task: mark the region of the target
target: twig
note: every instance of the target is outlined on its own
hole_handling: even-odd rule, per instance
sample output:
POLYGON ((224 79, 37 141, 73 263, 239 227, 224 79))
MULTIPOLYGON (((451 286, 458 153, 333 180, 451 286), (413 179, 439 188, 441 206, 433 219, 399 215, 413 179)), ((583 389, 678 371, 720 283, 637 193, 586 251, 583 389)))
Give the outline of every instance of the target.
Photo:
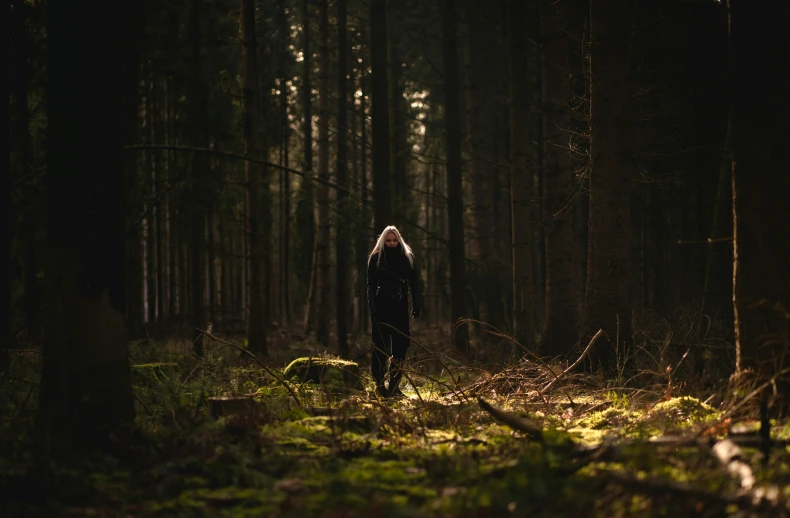
POLYGON ((531 439, 539 443, 543 443, 542 429, 536 425, 493 406, 481 398, 478 398, 478 402, 481 408, 493 416, 497 420, 505 424, 518 431, 525 433, 531 439))
POLYGON ((322 179, 310 172, 301 171, 263 160, 250 156, 210 148, 175 145, 159 145, 140 144, 123 146, 127 149, 138 149, 186 151, 213 154, 251 162, 282 170, 306 178, 334 189, 338 191, 353 195, 357 195, 345 188, 331 182, 322 179))
POLYGON ((542 389, 537 393, 542 396, 544 392, 548 390, 553 384, 561 379, 565 375, 576 367, 587 355, 592 347, 598 339, 603 332, 603 329, 599 329, 590 341, 588 345, 578 359, 570 366, 564 370, 561 374, 557 376, 542 389))
POLYGON ((768 380, 761 384, 750 393, 741 401, 721 416, 717 421, 717 422, 711 425, 707 425, 696 433, 695 437, 700 437, 707 429, 718 426, 737 411, 749 401, 767 387, 772 384, 781 376, 789 372, 790 372, 790 369, 785 369, 775 374, 768 380))
POLYGON ((423 349, 445 369, 451 376, 456 385, 456 390, 454 390, 448 386, 454 395, 461 394, 466 401, 470 400, 464 392, 463 388, 459 386, 449 367, 432 351, 398 329, 384 322, 377 322, 377 325, 387 327, 405 337, 423 349))
POLYGON ((221 339, 203 330, 197 329, 205 336, 222 344, 236 349, 246 354, 255 360, 261 367, 265 371, 279 382, 291 395, 294 399, 297 405, 303 408, 304 407, 296 393, 286 380, 277 375, 273 370, 268 367, 252 353, 246 349, 237 345, 221 339))

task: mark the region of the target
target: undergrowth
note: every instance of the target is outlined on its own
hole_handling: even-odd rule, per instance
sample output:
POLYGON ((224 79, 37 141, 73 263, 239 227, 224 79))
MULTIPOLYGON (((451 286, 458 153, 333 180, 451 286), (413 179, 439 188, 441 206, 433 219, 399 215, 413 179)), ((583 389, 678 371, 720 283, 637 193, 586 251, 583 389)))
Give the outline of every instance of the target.
MULTIPOLYGON (((670 352, 674 338, 658 342, 645 339, 636 378, 615 383, 582 373, 561 374, 566 366, 528 358, 496 367, 468 362, 434 346, 413 348, 402 387, 407 397, 399 400, 378 399, 365 364, 358 384, 344 382, 343 377, 287 378, 282 375, 293 354, 265 359, 271 374, 219 343, 210 344, 203 360, 190 357, 182 346, 144 342, 131 344, 136 413, 135 428, 113 456, 97 453, 56 460, 44 456, 31 437, 38 389, 39 355, 35 352, 15 354, 12 371, 2 381, 1 398, 0 491, 2 516, 320 516, 330 517, 591 516, 785 516, 790 495, 790 448, 780 444, 765 460, 757 445, 742 448, 741 459, 753 468, 757 483, 748 492, 710 453, 709 446, 738 424, 752 427, 757 415, 731 412, 734 387, 667 375, 666 366, 676 373, 684 351, 670 352), (482 409, 481 398, 520 422, 531 423, 543 431, 539 441, 482 409), (237 398, 251 403, 227 414, 211 414, 218 398, 237 398), (759 490, 777 492, 770 498, 755 497, 759 490), (667 440, 693 436, 702 441, 667 440)), ((776 441, 790 439, 790 423, 772 422, 776 441)), ((314 349, 315 358, 331 356, 314 349)))

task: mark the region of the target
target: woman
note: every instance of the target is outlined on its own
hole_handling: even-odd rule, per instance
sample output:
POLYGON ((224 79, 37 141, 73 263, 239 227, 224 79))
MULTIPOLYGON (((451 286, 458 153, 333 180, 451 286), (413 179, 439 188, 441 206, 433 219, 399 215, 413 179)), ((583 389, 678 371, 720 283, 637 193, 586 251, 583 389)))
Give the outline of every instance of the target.
POLYGON ((367 280, 368 299, 372 322, 374 347, 372 361, 372 374, 376 384, 377 393, 384 397, 402 397, 403 394, 398 387, 402 376, 401 367, 410 343, 408 293, 412 298, 412 317, 417 319, 421 315, 422 302, 417 270, 414 263, 414 258, 411 248, 406 244, 397 228, 389 225, 383 231, 369 257, 367 280), (391 353, 392 359, 390 370, 389 388, 385 387, 386 362, 391 353))

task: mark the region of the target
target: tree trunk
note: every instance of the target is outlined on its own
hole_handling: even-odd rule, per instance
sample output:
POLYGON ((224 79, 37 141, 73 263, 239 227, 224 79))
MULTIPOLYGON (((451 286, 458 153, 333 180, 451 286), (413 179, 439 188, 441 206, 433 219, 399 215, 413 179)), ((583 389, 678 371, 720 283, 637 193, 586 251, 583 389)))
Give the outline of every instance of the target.
POLYGON ((592 0, 590 13, 591 47, 590 51, 591 145, 592 169, 590 179, 590 188, 588 235, 588 269, 586 303, 582 342, 586 343, 600 327, 606 334, 606 342, 598 344, 590 355, 594 367, 610 371, 616 367, 624 352, 622 346, 630 341, 630 314, 628 310, 628 297, 630 237, 630 182, 632 163, 630 112, 631 98, 629 55, 632 9, 630 0, 592 0))
MULTIPOLYGON (((152 206, 149 223, 149 242, 148 246, 149 258, 149 306, 151 313, 150 322, 154 324, 158 323, 160 316, 159 302, 160 298, 159 291, 161 271, 159 267, 160 208, 157 204, 158 196, 158 186, 157 151, 151 150, 148 154, 149 161, 148 168, 150 172, 152 206)), ((157 118, 158 114, 156 81, 154 72, 152 70, 149 74, 148 95, 148 107, 147 112, 150 141, 153 145, 157 144, 157 118)))
POLYGON ((732 235, 731 225, 732 219, 732 176, 732 157, 730 152, 732 136, 732 115, 731 113, 722 153, 722 157, 708 247, 708 254, 703 292, 702 309, 703 314, 715 317, 728 316, 731 303, 732 287, 731 260, 732 245, 730 239, 732 235))
POLYGON ((349 358, 348 331, 348 273, 349 263, 348 259, 351 252, 349 236, 350 228, 348 217, 349 210, 348 203, 348 193, 343 189, 348 189, 348 166, 346 156, 347 136, 347 62, 346 58, 348 53, 346 26, 346 0, 337 0, 338 46, 337 71, 337 160, 336 164, 338 189, 337 194, 336 251, 336 277, 337 287, 336 328, 339 354, 343 358, 349 358))
MULTIPOLYGON (((492 321, 496 310, 492 298, 499 289, 492 280, 494 271, 491 267, 492 227, 490 219, 491 205, 487 191, 486 176, 497 172, 487 170, 487 162, 491 162, 490 156, 484 156, 488 150, 486 133, 489 128, 484 127, 485 109, 484 105, 485 95, 484 88, 486 84, 482 61, 487 57, 480 48, 485 38, 477 21, 479 2, 468 2, 463 13, 463 22, 467 35, 462 41, 465 83, 466 147, 469 157, 467 162, 472 186, 473 253, 479 266, 471 277, 470 282, 478 295, 474 298, 478 302, 475 308, 481 320, 494 325, 492 321)), ((481 333, 485 329, 475 325, 480 337, 485 339, 494 336, 488 333, 481 333)))
MULTIPOLYGON (((758 3, 741 0, 731 0, 731 34, 734 102, 732 164, 733 186, 733 266, 735 316, 736 374, 752 368, 765 377, 774 375, 788 366, 787 351, 790 329, 790 269, 788 263, 790 256, 790 242, 787 229, 790 225, 790 204, 787 200, 790 184, 788 143, 790 139, 790 104, 786 101, 790 83, 787 71, 790 66, 790 54, 785 35, 790 19, 790 8, 786 4, 772 9, 758 3)), ((788 393, 787 374, 778 389, 786 397, 788 393)))
MULTIPOLYGON (((248 349, 255 354, 268 355, 267 340, 267 328, 269 315, 267 311, 266 292, 264 281, 266 244, 263 217, 263 211, 271 208, 261 206, 261 184, 268 181, 268 175, 264 166, 247 161, 245 165, 245 174, 247 185, 247 243, 246 250, 249 273, 249 280, 247 292, 247 303, 249 315, 247 319, 247 329, 248 349)), ((261 156, 259 136, 259 125, 257 47, 255 20, 255 0, 242 0, 241 12, 242 34, 242 56, 244 80, 243 92, 244 104, 244 154, 256 158, 261 156)))
MULTIPOLYGON (((311 332, 315 314, 315 298, 313 294, 313 271, 315 267, 313 263, 315 243, 315 235, 314 184, 311 179, 304 178, 300 185, 300 197, 296 211, 297 228, 301 230, 298 237, 299 253, 297 262, 301 266, 297 273, 302 280, 307 286, 307 296, 305 301, 304 330, 305 336, 311 332)), ((303 146, 304 154, 302 167, 304 171, 314 173, 313 163, 312 114, 312 69, 311 38, 309 8, 309 0, 302 1, 303 48, 302 95, 303 115, 303 146)))
POLYGON ((124 218, 123 131, 134 127, 134 76, 137 72, 138 11, 135 2, 118 3, 94 1, 74 2, 52 1, 47 6, 48 74, 48 168, 47 181, 49 259, 47 273, 49 291, 41 378, 40 423, 53 441, 67 446, 76 442, 95 447, 104 443, 116 428, 130 424, 135 416, 125 331, 124 246, 124 218), (86 24, 84 13, 89 11, 96 23, 86 24))
MULTIPOLYGON (((31 50, 30 42, 25 23, 28 5, 15 2, 14 9, 10 17, 13 55, 15 107, 15 132, 18 139, 18 178, 28 178, 32 173, 32 151, 30 127, 30 112, 28 104, 28 92, 30 73, 28 61, 31 50)), ((35 224, 36 216, 30 211, 22 220, 22 234, 24 238, 24 305, 24 326, 26 337, 36 339, 40 337, 39 292, 38 283, 38 262, 36 252, 37 234, 35 224)), ((10 265, 12 245, 10 241, 11 231, 11 219, 4 223, 3 231, 9 233, 9 252, 2 255, 5 261, 10 261, 3 271, 3 282, 10 282, 10 265)), ((10 197, 12 173, 9 161, 8 188, 3 191, 10 197)), ((11 199, 7 198, 5 205, 4 216, 10 218, 11 199)), ((2 319, 10 319, 11 307, 2 309, 2 319)), ((8 289, 3 291, 4 302, 8 295, 7 304, 11 303, 10 283, 8 289)), ((0 352, 0 373, 8 353, 0 352)), ((8 338, 12 332, 10 320, 8 320, 8 338)), ((0 348, 5 349, 7 344, 2 344, 0 348)))
MULTIPOLYGON (((330 272, 330 251, 329 244, 331 229, 329 211, 329 189, 323 182, 318 193, 318 231, 316 235, 318 252, 317 287, 318 288, 316 335, 317 341, 326 347, 329 345, 330 331, 330 315, 332 304, 330 297, 331 293, 330 272)), ((319 178, 325 182, 329 181, 329 126, 330 122, 329 99, 330 78, 329 63, 329 29, 328 0, 319 0, 319 55, 320 65, 318 110, 319 120, 318 150, 319 158, 319 178)))
POLYGON ((514 335, 518 343, 526 347, 532 347, 534 340, 534 323, 533 274, 530 211, 530 186, 531 162, 529 111, 530 100, 529 87, 530 83, 528 38, 524 28, 526 24, 526 4, 520 0, 511 0, 509 17, 510 37, 510 136, 511 171, 510 177, 513 290, 513 313, 514 335))
MULTIPOLYGON (((280 304, 281 324, 284 329, 289 330, 291 319, 290 281, 290 252, 291 248, 290 239, 290 180, 288 171, 280 170, 281 220, 280 224, 281 232, 280 304)), ((285 167, 289 167, 289 150, 290 124, 288 118, 288 70, 286 65, 290 60, 289 44, 290 40, 289 34, 290 30, 284 1, 280 0, 278 7, 278 17, 280 50, 279 55, 281 63, 280 78, 281 142, 281 155, 280 164, 285 167)))
POLYGON ((577 332, 578 316, 574 299, 574 291, 581 284, 576 280, 573 258, 572 199, 572 183, 571 158, 567 134, 571 127, 570 112, 567 104, 570 99, 570 41, 568 37, 567 10, 561 3, 556 8, 547 1, 544 8, 543 40, 544 144, 544 173, 543 178, 545 257, 545 301, 546 313, 541 340, 541 351, 543 355, 558 356, 570 352, 578 338, 577 332))
POLYGON ((367 82, 366 70, 368 65, 363 57, 363 61, 359 66, 360 110, 359 121, 360 125, 359 166, 360 170, 359 189, 361 219, 365 226, 357 236, 358 240, 357 247, 358 275, 360 280, 358 294, 360 298, 359 313, 360 326, 358 331, 362 333, 367 332, 369 320, 368 316, 369 310, 365 293, 367 264, 367 252, 372 237, 369 231, 371 216, 368 206, 370 202, 370 193, 368 187, 368 150, 367 127, 367 106, 366 102, 367 82))
MULTIPOLYGON (((206 182, 205 158, 192 153, 190 169, 191 175, 189 184, 190 194, 189 201, 190 227, 189 258, 192 329, 205 329, 206 325, 204 313, 205 302, 204 245, 205 204, 203 200, 207 189, 206 182)), ((191 145, 195 147, 206 147, 204 143, 205 138, 206 108, 208 97, 200 75, 202 38, 200 25, 201 15, 201 0, 192 0, 189 15, 189 37, 191 48, 189 71, 188 101, 189 139, 191 145)), ((195 337, 193 343, 193 353, 198 357, 203 357, 203 345, 202 334, 198 331, 193 331, 195 337)))
POLYGON ((469 351, 467 324, 460 324, 459 319, 466 317, 466 292, 463 208, 463 192, 461 162, 461 137, 459 67, 457 44, 457 23, 456 6, 454 0, 444 0, 442 14, 442 40, 445 77, 445 105, 444 110, 446 138, 447 168, 447 199, 449 231, 449 259, 450 263, 452 319, 454 327, 453 344, 462 353, 469 351))
POLYGON ((390 225, 392 216, 390 194, 390 157, 388 89, 387 47, 388 43, 387 26, 387 11, 386 0, 370 0, 370 7, 371 25, 370 32, 371 36, 370 45, 371 67, 372 140, 374 226, 377 233, 382 231, 386 226, 390 225))

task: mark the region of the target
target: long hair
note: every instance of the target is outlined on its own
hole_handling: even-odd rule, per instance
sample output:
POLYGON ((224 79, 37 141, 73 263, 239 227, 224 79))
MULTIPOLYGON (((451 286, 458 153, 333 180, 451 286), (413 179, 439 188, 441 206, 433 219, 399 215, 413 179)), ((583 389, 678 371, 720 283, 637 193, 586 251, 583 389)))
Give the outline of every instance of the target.
POLYGON ((407 258, 412 269, 414 265, 413 260, 413 254, 412 250, 404 240, 399 231, 395 226, 390 225, 386 227, 378 237, 377 241, 369 257, 368 263, 374 254, 378 253, 377 261, 380 262, 385 244, 386 237, 390 232, 395 235, 401 247, 404 254, 407 258))

